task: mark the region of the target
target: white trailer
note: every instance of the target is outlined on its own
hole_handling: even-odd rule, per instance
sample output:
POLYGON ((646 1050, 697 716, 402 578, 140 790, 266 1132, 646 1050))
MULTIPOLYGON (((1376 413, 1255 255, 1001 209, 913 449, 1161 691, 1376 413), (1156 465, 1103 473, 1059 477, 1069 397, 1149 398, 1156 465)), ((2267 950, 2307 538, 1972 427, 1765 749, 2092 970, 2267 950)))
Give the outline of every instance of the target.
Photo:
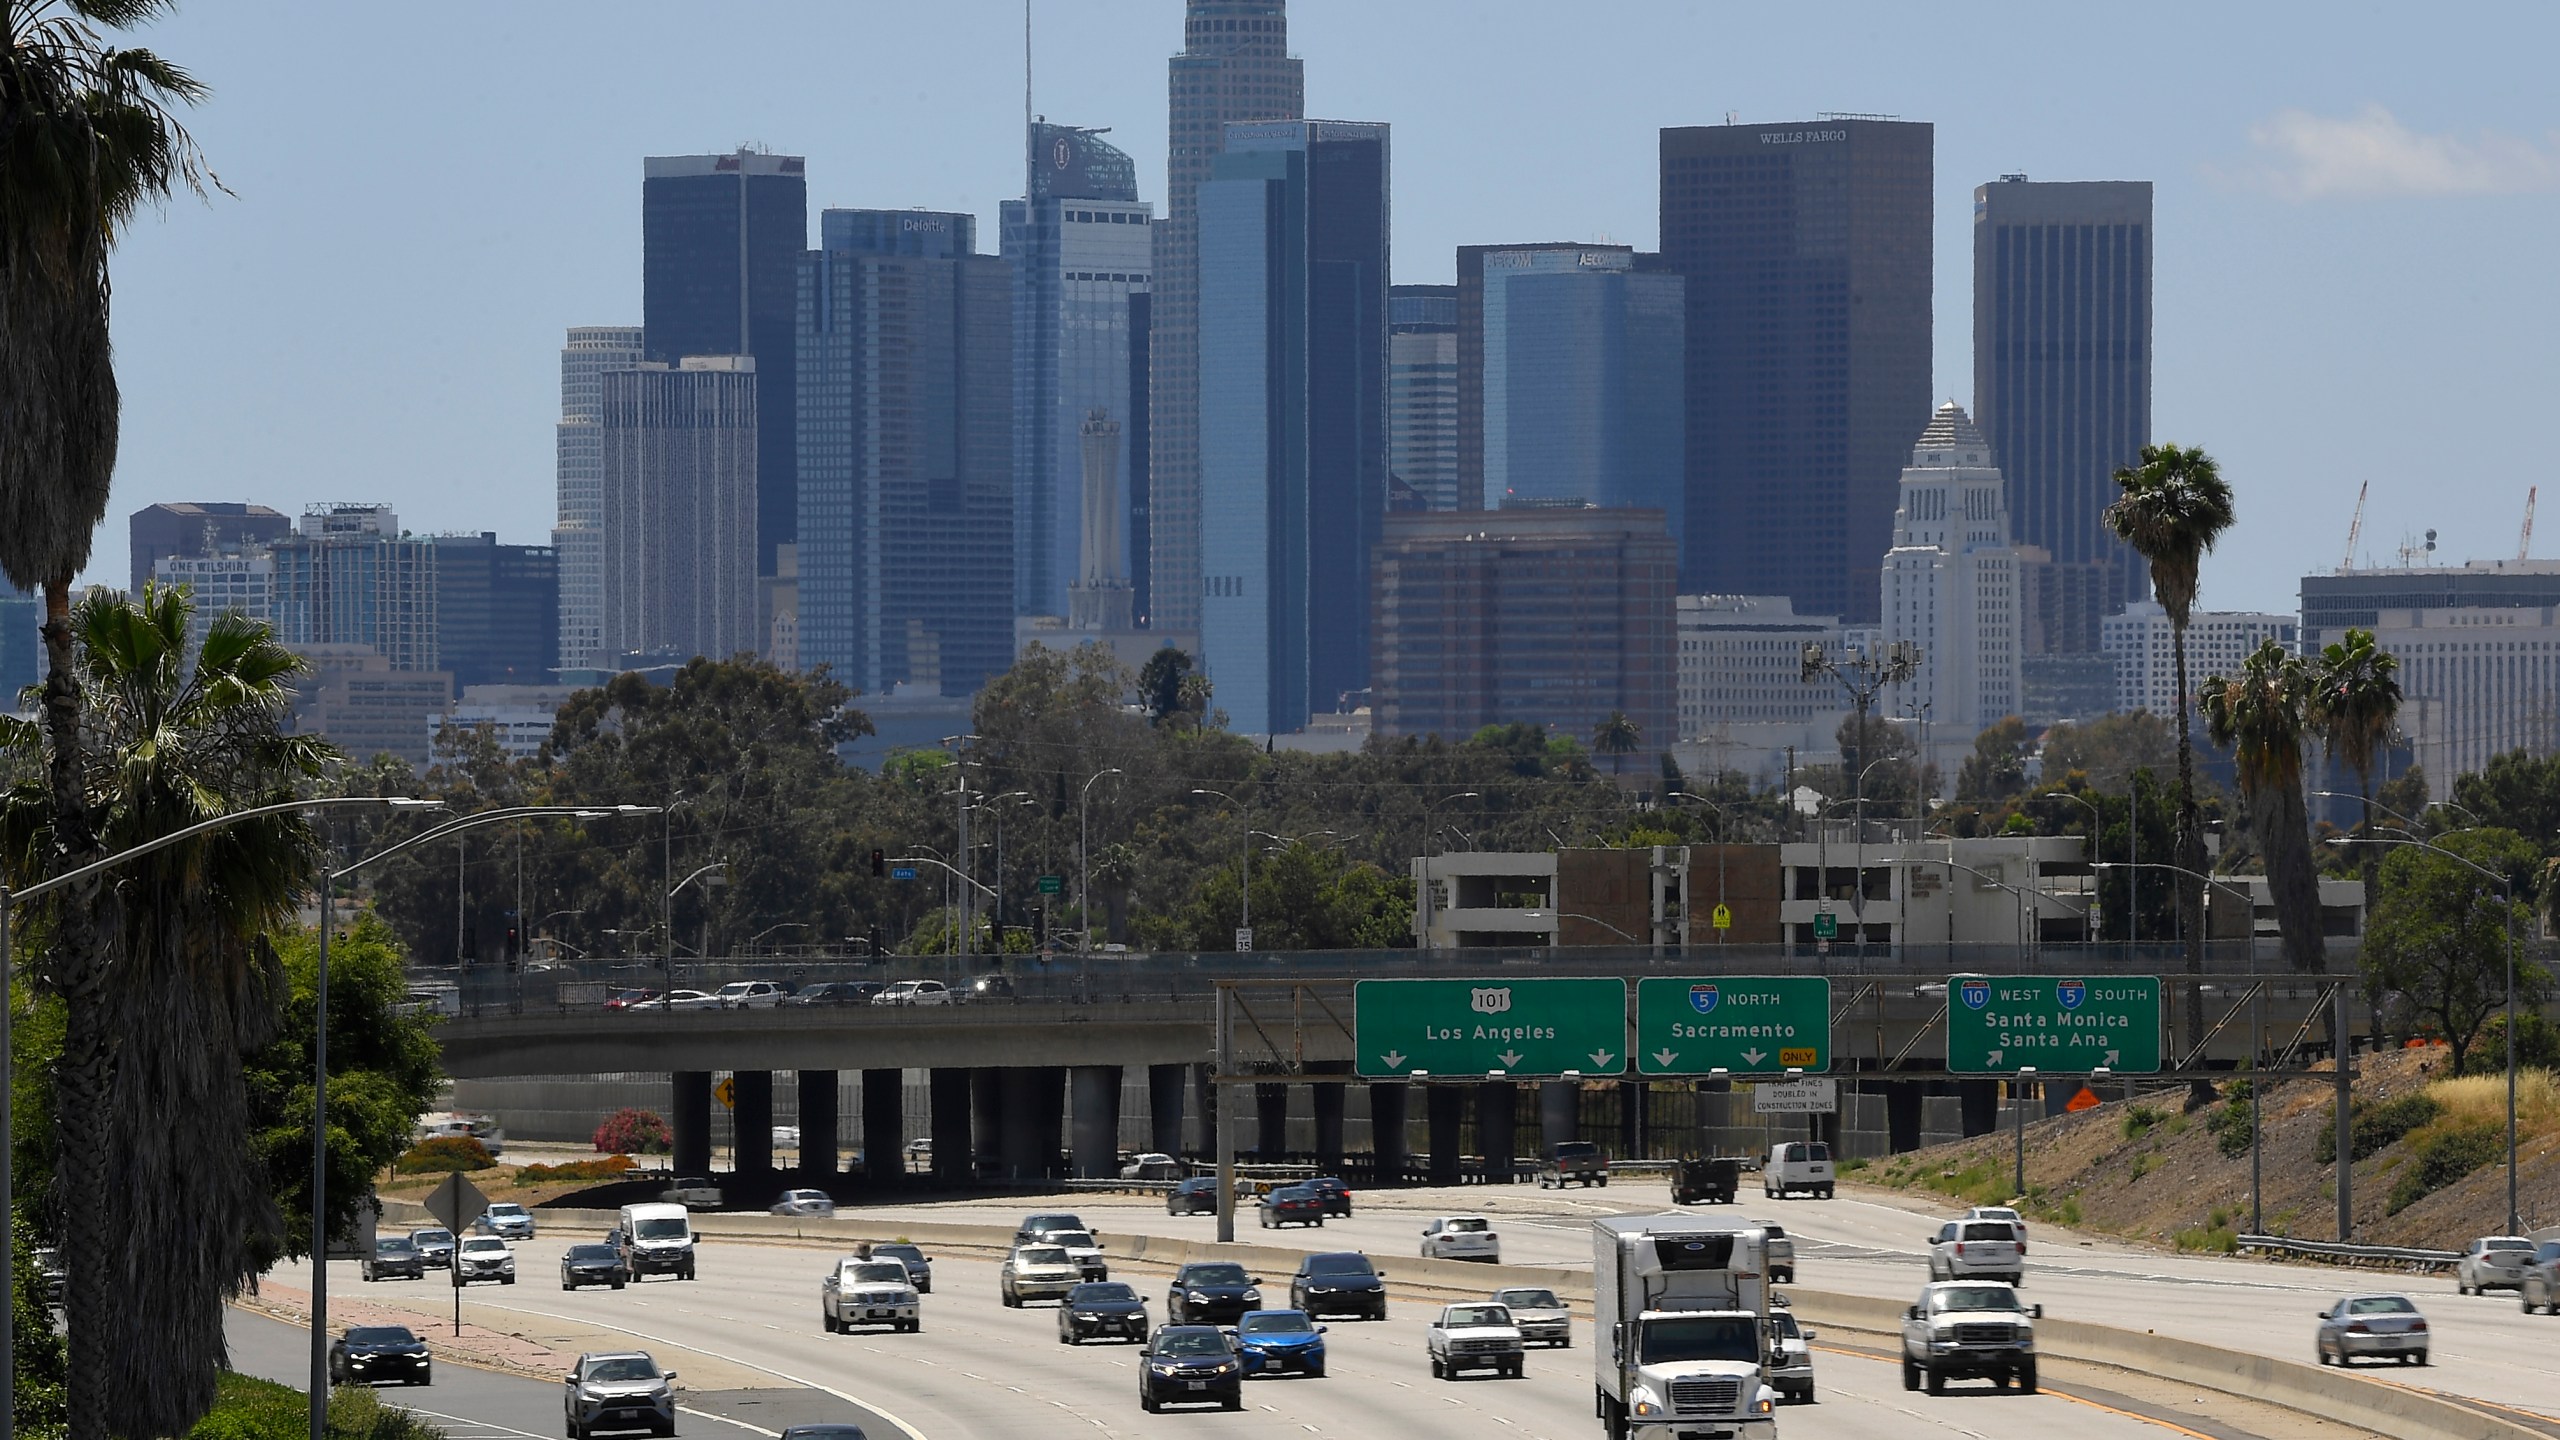
POLYGON ((1774 1440, 1776 1392, 1770 1383, 1771 1344, 1766 1236, 1761 1230, 1670 1216, 1603 1218, 1594 1221, 1595 1407, 1609 1440, 1774 1440))

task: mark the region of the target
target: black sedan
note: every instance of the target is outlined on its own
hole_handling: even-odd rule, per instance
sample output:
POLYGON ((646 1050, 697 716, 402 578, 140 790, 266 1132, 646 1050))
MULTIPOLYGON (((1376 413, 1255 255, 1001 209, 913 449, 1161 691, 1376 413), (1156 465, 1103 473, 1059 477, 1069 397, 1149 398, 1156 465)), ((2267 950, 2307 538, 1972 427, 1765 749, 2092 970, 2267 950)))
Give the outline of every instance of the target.
POLYGON ((1173 1278, 1168 1291, 1168 1322, 1174 1325, 1233 1324, 1245 1311, 1260 1308, 1262 1301, 1257 1279, 1233 1262, 1196 1262, 1183 1265, 1173 1278))
POLYGON ((1080 1283, 1067 1293, 1058 1311, 1059 1343, 1074 1345, 1091 1338, 1122 1339, 1142 1342, 1148 1337, 1149 1323, 1143 1300, 1128 1284, 1116 1282, 1080 1283))
POLYGON ((1326 1213, 1325 1202, 1310 1186, 1291 1185, 1267 1191, 1259 1200, 1259 1224, 1264 1228, 1276 1228, 1290 1224, 1321 1227, 1325 1222, 1326 1213))
POLYGON ((780 1003, 786 1007, 866 1005, 886 987, 881 981, 828 981, 816 983, 784 997, 780 1003))
POLYGON ((1349 1217, 1352 1213, 1352 1192, 1346 1183, 1338 1177, 1318 1177, 1303 1183, 1304 1187, 1316 1193, 1324 1205, 1324 1213, 1330 1217, 1349 1217))
POLYGON ((1155 1333, 1138 1365, 1141 1409, 1153 1414, 1166 1404, 1217 1403, 1230 1411, 1242 1409, 1243 1364, 1226 1333, 1207 1325, 1167 1325, 1155 1333))
POLYGON ((331 1381, 338 1384, 373 1384, 395 1379, 407 1385, 431 1384, 431 1362, 427 1345, 404 1326, 352 1326, 330 1345, 327 1362, 331 1381))
POLYGON ((405 1236, 385 1235, 377 1238, 371 1250, 360 1262, 360 1272, 364 1281, 373 1282, 385 1279, 422 1279, 426 1262, 420 1250, 405 1236))
POLYGON ((1347 1314, 1383 1321, 1388 1310, 1385 1282, 1367 1255, 1357 1252, 1310 1253, 1302 1258, 1291 1281, 1290 1304, 1315 1318, 1327 1314, 1347 1314))
POLYGON ((572 1245, 564 1251, 560 1264, 560 1281, 562 1290, 574 1290, 589 1285, 607 1285, 615 1289, 623 1289, 628 1279, 618 1248, 611 1244, 589 1243, 572 1245))
POLYGON ((1204 1175, 1179 1181, 1167 1194, 1167 1211, 1169 1215, 1200 1214, 1214 1214, 1217 1208, 1218 1182, 1214 1175, 1204 1175))

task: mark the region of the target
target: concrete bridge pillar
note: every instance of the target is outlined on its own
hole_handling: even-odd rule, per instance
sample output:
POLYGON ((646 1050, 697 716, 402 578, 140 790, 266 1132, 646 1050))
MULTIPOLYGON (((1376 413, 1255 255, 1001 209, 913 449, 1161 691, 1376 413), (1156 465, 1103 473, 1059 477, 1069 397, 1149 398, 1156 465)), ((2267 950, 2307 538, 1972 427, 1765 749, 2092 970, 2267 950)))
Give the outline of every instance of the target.
POLYGON ((978 1175, 1000 1169, 1003 1155, 1001 1117, 1005 1109, 1002 1082, 1004 1071, 991 1067, 979 1067, 972 1071, 970 1107, 975 1148, 970 1175, 973 1179, 978 1175))
POLYGON ((1067 1122, 1068 1068, 1061 1066, 1040 1068, 1034 1091, 1038 1107, 1035 1113, 1039 1136, 1035 1173, 1047 1178, 1064 1178, 1066 1163, 1061 1157, 1061 1137, 1067 1122))
POLYGON ((1539 1084, 1540 1146, 1545 1147, 1580 1139, 1580 1085, 1573 1081, 1550 1081, 1539 1084))
POLYGON ((1286 1084, 1258 1084, 1254 1087, 1256 1110, 1256 1153, 1266 1164, 1283 1161, 1287 1154, 1287 1127, 1289 1088, 1286 1084))
POLYGON ((1488 1182, 1498 1184, 1511 1184, 1515 1172, 1517 1093, 1516 1085, 1507 1081, 1491 1081, 1477 1087, 1476 1094, 1478 1148, 1483 1156, 1488 1182))
POLYGON ((1428 1170, 1430 1183, 1436 1186, 1459 1184, 1463 1176, 1462 1126, 1466 1093, 1462 1088, 1451 1085, 1426 1085, 1424 1089, 1429 1143, 1428 1170))
POLYGON ((905 1173, 903 1072, 898 1069, 871 1069, 861 1072, 861 1128, 865 1176, 875 1184, 900 1184, 905 1173))
POLYGON ((1989 1133, 1997 1129, 1999 1121, 1999 1087, 1996 1081, 1965 1080, 1957 1082, 1962 1135, 1969 1138, 1989 1133))
POLYGON ((1344 1137, 1346 1085, 1338 1081, 1319 1081, 1312 1086, 1314 1126, 1315 1163, 1321 1172, 1337 1175, 1342 1167, 1345 1146, 1344 1137))
POLYGON ((839 1124, 838 1073, 832 1070, 805 1070, 797 1072, 800 1143, 797 1170, 804 1183, 822 1186, 836 1178, 840 1163, 838 1133, 839 1124))
POLYGON ((1183 1126, 1188 1067, 1178 1064, 1160 1064, 1148 1066, 1149 1092, 1149 1116, 1152 1148, 1157 1152, 1179 1158, 1184 1154, 1183 1126))
POLYGON ((1080 1178, 1112 1178, 1118 1174, 1117 1141, 1119 1130, 1122 1069, 1115 1065, 1076 1066, 1072 1072, 1073 1145, 1076 1175, 1080 1178))
POLYGON ((672 1076, 671 1124, 674 1132, 672 1163, 678 1176, 706 1176, 711 1165, 711 1074, 707 1071, 677 1071, 672 1076))
POLYGON ((764 1176, 772 1174, 773 1079, 771 1071, 734 1071, 733 1171, 740 1176, 764 1176))
POLYGON ((1055 1165, 1064 1108, 1065 1069, 1061 1067, 1011 1067, 999 1071, 1001 1104, 998 1120, 999 1153, 1006 1173, 1013 1178, 1035 1178, 1047 1175, 1055 1165))
POLYGON ((1403 1082, 1372 1083, 1367 1087, 1370 1106, 1374 1183, 1382 1186, 1400 1184, 1408 1161, 1407 1136, 1409 1085, 1403 1082))
POLYGON ((1614 1086, 1619 1102, 1619 1130, 1618 1155, 1630 1159, 1647 1159, 1643 1115, 1646 1087, 1640 1082, 1622 1079, 1614 1086))
MULTIPOLYGON (((938 1186, 964 1185, 974 1178, 973 1113, 975 1108, 976 1072, 962 1066, 933 1069, 929 1074, 932 1151, 932 1178, 938 1186)), ((866 1113, 870 1109, 866 1082, 866 1113)))
POLYGON ((1901 1154, 1921 1147, 1926 1086, 1922 1082, 1897 1081, 1884 1083, 1889 1153, 1901 1154))

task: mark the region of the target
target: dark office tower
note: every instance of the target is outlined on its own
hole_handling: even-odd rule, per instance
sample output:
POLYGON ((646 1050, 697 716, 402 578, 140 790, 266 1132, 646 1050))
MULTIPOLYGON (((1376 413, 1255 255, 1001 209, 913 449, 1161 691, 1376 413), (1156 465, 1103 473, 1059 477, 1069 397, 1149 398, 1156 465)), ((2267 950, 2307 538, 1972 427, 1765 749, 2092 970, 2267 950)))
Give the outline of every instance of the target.
POLYGON ((602 583, 601 653, 609 659, 637 653, 721 658, 761 650, 755 545, 758 515, 758 373, 752 356, 686 356, 672 368, 653 362, 600 375, 602 583))
POLYGON ((131 591, 137 596, 153 576, 155 563, 164 558, 204 558, 249 546, 270 544, 287 537, 292 531, 292 519, 267 506, 234 502, 155 503, 133 513, 129 519, 131 591))
POLYGON ((2100 620, 2148 593, 2145 570, 2103 526, 2102 512, 2115 496, 2114 469, 2135 463, 2151 433, 2152 189, 2150 182, 2035 183, 2014 174, 1974 189, 1974 391, 1979 421, 2006 480, 2016 542, 2046 551, 2054 572, 2039 585, 2060 600, 2044 626, 2042 654, 2095 654, 2100 648, 2100 620))
POLYGON ((1169 112, 1166 217, 1155 229, 1151 356, 1150 553, 1152 628, 1195 633, 1202 628, 1200 346, 1197 192, 1224 146, 1229 122, 1296 119, 1304 115, 1303 63, 1288 56, 1284 0, 1186 0, 1185 51, 1169 60, 1169 112))
POLYGON ((1448 510, 1474 507, 1457 503, 1457 299, 1454 285, 1394 285, 1390 300, 1389 424, 1390 510, 1448 510))
POLYGON ((1133 293, 1129 298, 1129 382, 1130 404, 1124 435, 1128 469, 1129 543, 1128 554, 1135 616, 1140 628, 1151 628, 1152 566, 1151 426, 1153 409, 1150 398, 1153 297, 1151 290, 1133 293))
POLYGON ((803 256, 798 274, 799 439, 799 656, 804 669, 826 664, 841 679, 875 695, 897 688, 965 696, 1012 663, 1013 547, 1011 275, 1005 259, 974 254, 972 217, 931 212, 828 210, 821 215, 822 249, 803 256))
POLYGON ((1237 729, 1251 734, 1296 732, 1310 715, 1369 685, 1368 573, 1387 505, 1388 127, 1332 120, 1233 124, 1210 181, 1199 190, 1198 392, 1201 542, 1207 592, 1202 600, 1201 659, 1237 729))
POLYGON ((793 403, 795 268, 808 243, 805 160, 742 148, 730 154, 646 158, 644 186, 644 322, 646 358, 672 366, 687 356, 746 355, 756 359, 758 420, 756 574, 774 574, 776 545, 792 542, 795 513, 793 403))
POLYGON ((1457 435, 1456 508, 1484 509, 1484 376, 1483 275, 1485 254, 1496 251, 1514 255, 1537 252, 1577 253, 1587 247, 1579 242, 1530 242, 1511 246, 1458 246, 1455 320, 1457 377, 1456 409, 1457 435))
MULTIPOLYGON (((1002 249, 1013 273, 1015 606, 1023 615, 1065 615, 1080 556, 1084 483, 1080 429, 1097 409, 1118 423, 1133 412, 1131 353, 1132 298, 1146 293, 1152 262, 1152 208, 1138 200, 1133 160, 1088 130, 1036 122, 1030 129, 1029 196, 1002 205, 1002 249)), ((1129 445, 1123 443, 1113 479, 1113 495, 1129 495, 1129 445)), ((1129 554, 1125 503, 1113 518, 1112 553, 1129 554)))
POLYGON ((480 684, 543 685, 555 683, 559 659, 560 572, 557 552, 553 547, 498 543, 494 532, 430 537, 436 572, 437 655, 440 667, 453 673, 457 690, 480 684))
POLYGON ((1932 126, 1884 119, 1824 117, 1802 124, 1664 128, 1660 135, 1662 261, 1687 278, 1686 505, 1682 592, 1789 596, 1798 612, 1872 623, 1878 616, 1880 560, 1890 545, 1901 470, 1931 414, 1932 126))

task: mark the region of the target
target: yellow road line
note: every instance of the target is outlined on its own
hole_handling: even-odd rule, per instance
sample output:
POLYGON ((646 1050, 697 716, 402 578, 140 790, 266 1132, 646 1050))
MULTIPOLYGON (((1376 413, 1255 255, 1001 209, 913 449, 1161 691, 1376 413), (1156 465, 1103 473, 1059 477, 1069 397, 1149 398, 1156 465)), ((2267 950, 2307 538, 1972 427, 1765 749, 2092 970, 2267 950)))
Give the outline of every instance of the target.
MULTIPOLYGON (((2038 1392, 2103 1412, 2159 1427, 2192 1440, 2217 1440, 2217 1438, 2164 1418, 2119 1408, 2040 1383, 2038 1392)), ((1814 1345, 1810 1349, 1846 1357, 1874 1360, 1880 1363, 1893 1363, 1890 1359, 1874 1352, 1826 1345, 1814 1345)))

